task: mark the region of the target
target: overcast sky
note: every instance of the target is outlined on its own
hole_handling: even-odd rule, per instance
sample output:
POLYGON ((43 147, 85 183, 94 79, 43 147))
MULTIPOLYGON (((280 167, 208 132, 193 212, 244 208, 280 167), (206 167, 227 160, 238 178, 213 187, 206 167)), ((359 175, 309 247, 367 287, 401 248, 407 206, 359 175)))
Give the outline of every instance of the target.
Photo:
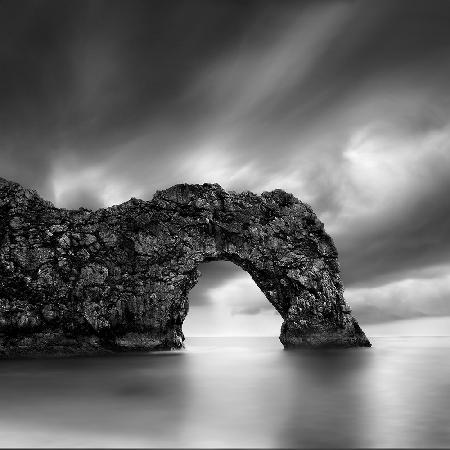
MULTIPOLYGON (((96 208, 124 202, 132 196, 150 200, 155 191, 179 182, 219 182, 225 189, 261 191, 282 187, 313 207, 338 247, 347 300, 363 325, 426 316, 450 316, 450 2, 446 1, 249 1, 240 0, 50 1, 0 0, 0 175, 34 189, 58 206, 96 208)), ((212 263, 201 268, 205 275, 191 293, 192 309, 187 326, 190 334, 220 333, 277 333, 280 321, 247 274, 230 263, 212 263)))

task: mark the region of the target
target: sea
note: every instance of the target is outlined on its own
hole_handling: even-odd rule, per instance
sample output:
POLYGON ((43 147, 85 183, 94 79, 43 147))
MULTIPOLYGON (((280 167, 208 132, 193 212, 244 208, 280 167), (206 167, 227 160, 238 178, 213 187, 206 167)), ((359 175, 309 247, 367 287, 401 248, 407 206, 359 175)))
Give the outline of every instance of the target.
POLYGON ((450 447, 450 336, 429 337, 370 336, 373 348, 285 351, 276 337, 233 337, 187 338, 185 351, 125 354, 112 356, 30 360, 0 360, 0 447, 87 447, 274 448, 398 447, 427 448, 450 447))

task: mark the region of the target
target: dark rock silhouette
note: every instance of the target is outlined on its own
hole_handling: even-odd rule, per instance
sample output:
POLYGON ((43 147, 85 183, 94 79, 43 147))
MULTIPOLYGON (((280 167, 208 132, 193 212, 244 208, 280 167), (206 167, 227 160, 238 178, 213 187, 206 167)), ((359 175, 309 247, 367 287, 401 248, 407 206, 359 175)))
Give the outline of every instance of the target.
POLYGON ((218 184, 189 185, 182 184, 157 192, 151 201, 132 199, 120 205, 95 211, 58 209, 35 192, 0 178, 0 354, 4 357, 47 354, 83 354, 127 350, 153 350, 182 348, 184 339, 182 325, 188 311, 188 294, 200 275, 198 265, 204 261, 229 260, 246 270, 284 320, 279 338, 285 347, 347 346, 371 346, 344 301, 336 248, 310 207, 280 189, 261 194, 225 192, 218 184))

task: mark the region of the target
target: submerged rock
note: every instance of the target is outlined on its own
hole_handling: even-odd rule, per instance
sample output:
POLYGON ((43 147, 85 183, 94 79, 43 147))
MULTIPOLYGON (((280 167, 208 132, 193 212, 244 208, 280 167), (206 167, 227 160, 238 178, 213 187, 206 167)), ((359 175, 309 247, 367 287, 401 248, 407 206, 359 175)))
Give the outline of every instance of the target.
POLYGON ((183 347, 182 325, 188 311, 188 294, 200 275, 198 267, 204 261, 229 260, 247 271, 283 319, 280 339, 285 347, 348 346, 371 346, 344 301, 336 248, 310 207, 281 189, 261 194, 226 192, 217 184, 190 185, 180 184, 156 193, 151 201, 133 199, 120 205, 95 211, 59 209, 19 184, 0 179, 0 353, 3 357, 49 354, 82 354, 128 350, 174 349, 183 347))

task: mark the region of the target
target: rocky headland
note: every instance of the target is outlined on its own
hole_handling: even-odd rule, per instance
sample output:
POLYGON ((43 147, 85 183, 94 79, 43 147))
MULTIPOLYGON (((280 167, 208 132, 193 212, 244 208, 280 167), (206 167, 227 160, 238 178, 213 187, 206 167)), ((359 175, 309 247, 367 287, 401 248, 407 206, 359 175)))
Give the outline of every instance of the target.
POLYGON ((190 185, 180 184, 156 193, 150 202, 133 198, 123 204, 93 211, 85 209, 71 210, 57 208, 34 191, 0 178, 0 357, 87 354, 133 350, 154 350, 183 348, 182 326, 189 308, 188 295, 200 275, 198 265, 204 261, 229 260, 248 272, 269 301, 283 318, 280 339, 285 348, 336 346, 371 346, 344 300, 337 253, 334 243, 310 207, 281 189, 261 194, 227 192, 217 184, 190 185))

